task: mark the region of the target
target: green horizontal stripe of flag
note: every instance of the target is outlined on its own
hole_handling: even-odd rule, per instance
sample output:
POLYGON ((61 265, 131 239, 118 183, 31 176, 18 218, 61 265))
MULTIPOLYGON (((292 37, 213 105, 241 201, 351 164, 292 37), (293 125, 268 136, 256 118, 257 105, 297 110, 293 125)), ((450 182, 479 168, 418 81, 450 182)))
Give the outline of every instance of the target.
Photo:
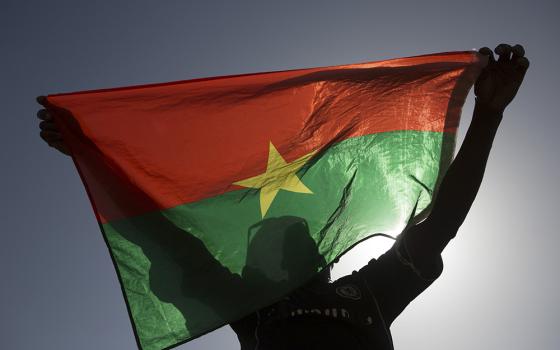
POLYGON ((278 299, 306 281, 357 243, 376 233, 397 233, 405 227, 408 219, 426 210, 430 203, 438 182, 451 160, 455 143, 455 134, 423 131, 394 131, 346 139, 315 155, 297 172, 298 178, 312 193, 301 193, 279 190, 263 218, 261 212, 259 188, 246 188, 165 210, 103 224, 102 229, 116 265, 138 339, 145 350, 169 348, 243 317, 278 299))

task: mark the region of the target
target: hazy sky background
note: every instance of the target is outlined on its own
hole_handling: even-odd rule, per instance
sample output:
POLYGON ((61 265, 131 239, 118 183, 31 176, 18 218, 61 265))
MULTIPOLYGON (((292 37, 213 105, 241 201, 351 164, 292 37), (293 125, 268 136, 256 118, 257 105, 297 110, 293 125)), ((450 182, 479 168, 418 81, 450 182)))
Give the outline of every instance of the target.
MULTIPOLYGON (((445 273, 399 317, 392 328, 396 349, 560 349, 559 223, 560 127, 558 108, 560 5, 554 1, 275 1, 30 1, 2 0, 0 7, 1 170, 0 317, 0 347, 7 349, 135 349, 135 342, 116 274, 82 185, 70 159, 47 147, 38 137, 35 96, 42 94, 177 80, 209 76, 343 64, 446 51, 471 49, 503 42, 524 44, 532 64, 518 96, 509 108, 496 139, 480 194, 459 234, 444 254, 445 273)), ((238 349, 238 343, 229 326, 182 346, 178 349, 238 349)), ((357 268, 380 250, 371 250, 372 244, 391 244, 376 237, 370 244, 340 264, 337 274, 357 268)), ((471 95, 464 109, 460 140, 469 122, 473 104, 471 95)))

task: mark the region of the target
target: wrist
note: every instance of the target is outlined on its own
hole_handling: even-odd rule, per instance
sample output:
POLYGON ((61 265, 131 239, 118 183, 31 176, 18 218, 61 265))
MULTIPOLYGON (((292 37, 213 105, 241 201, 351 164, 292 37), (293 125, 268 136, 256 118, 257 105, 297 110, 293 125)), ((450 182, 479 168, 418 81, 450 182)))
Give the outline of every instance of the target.
POLYGON ((481 122, 490 124, 496 127, 498 127, 503 117, 504 109, 497 109, 489 104, 481 101, 476 97, 473 117, 473 121, 476 120, 481 122))

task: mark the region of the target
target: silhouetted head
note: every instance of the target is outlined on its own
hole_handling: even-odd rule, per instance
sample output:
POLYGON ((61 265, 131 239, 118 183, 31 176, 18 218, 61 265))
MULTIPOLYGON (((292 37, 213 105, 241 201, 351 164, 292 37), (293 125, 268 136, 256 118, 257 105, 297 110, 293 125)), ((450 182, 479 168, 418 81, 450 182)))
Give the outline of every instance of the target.
MULTIPOLYGON (((305 281, 327 265, 324 258, 319 252, 315 240, 311 237, 307 223, 303 218, 292 216, 285 216, 265 219, 250 229, 246 263, 247 267, 243 274, 245 279, 260 275, 259 279, 264 278, 272 282, 278 282, 284 280, 297 284, 305 281)), ((330 269, 326 267, 320 278, 328 281, 330 269)))

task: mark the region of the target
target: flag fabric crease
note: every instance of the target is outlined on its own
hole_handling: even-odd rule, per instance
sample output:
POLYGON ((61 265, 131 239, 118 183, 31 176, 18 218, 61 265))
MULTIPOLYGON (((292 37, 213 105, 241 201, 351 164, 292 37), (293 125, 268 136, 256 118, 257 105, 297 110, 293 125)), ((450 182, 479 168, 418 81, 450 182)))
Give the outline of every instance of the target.
POLYGON ((427 212, 442 175, 452 160, 461 107, 485 60, 475 52, 452 52, 374 62, 327 67, 200 79, 129 87, 49 95, 47 101, 83 181, 118 274, 138 344, 145 350, 168 349, 243 317, 279 299, 302 284, 357 243, 376 233, 399 233, 411 217, 418 221, 427 212))

